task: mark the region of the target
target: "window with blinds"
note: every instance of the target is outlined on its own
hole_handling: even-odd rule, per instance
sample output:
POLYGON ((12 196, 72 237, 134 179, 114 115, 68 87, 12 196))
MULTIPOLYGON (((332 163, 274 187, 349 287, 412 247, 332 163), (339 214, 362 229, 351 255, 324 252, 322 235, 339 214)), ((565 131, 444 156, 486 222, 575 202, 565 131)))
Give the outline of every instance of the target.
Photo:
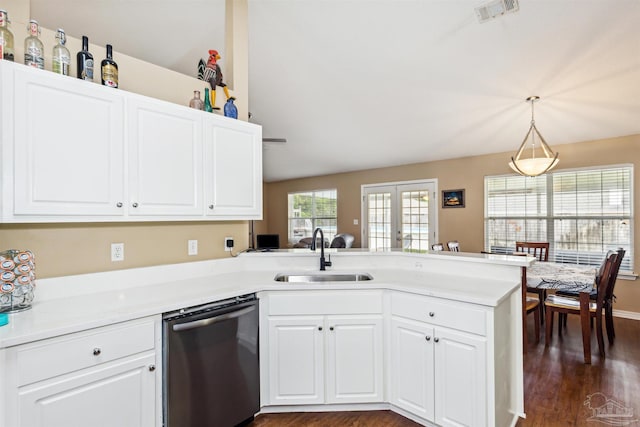
POLYGON ((306 237, 312 237, 313 230, 319 226, 322 230, 325 238, 329 243, 336 234, 337 226, 337 189, 324 190, 290 193, 288 195, 288 239, 290 244, 293 245, 306 237))
POLYGON ((632 190, 633 166, 621 166, 586 170, 560 171, 537 177, 507 176, 485 176, 485 250, 496 253, 509 253, 515 250, 515 241, 548 241, 550 245, 550 261, 591 265, 598 266, 602 261, 607 251, 621 247, 627 250, 620 270, 633 270, 633 195, 632 190))

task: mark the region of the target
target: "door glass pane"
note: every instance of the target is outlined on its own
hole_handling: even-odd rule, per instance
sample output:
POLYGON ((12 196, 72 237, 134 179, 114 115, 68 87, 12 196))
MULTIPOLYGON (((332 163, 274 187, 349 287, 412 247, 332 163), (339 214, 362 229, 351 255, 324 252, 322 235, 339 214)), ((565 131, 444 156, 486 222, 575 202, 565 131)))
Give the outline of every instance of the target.
POLYGON ((402 210, 401 214, 402 250, 412 252, 424 252, 429 250, 429 217, 428 213, 429 203, 429 192, 425 190, 417 191, 401 191, 401 198, 402 202, 401 206, 402 210))
POLYGON ((368 229, 368 246, 370 250, 374 251, 390 249, 392 244, 391 237, 391 193, 374 193, 368 194, 367 201, 368 229))

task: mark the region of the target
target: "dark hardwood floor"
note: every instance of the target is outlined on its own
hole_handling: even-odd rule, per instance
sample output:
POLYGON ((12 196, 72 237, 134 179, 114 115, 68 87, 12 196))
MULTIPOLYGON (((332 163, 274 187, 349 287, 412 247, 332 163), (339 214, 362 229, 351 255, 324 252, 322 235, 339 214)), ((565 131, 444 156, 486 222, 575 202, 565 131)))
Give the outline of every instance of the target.
MULTIPOLYGON (((555 329, 550 347, 545 348, 543 336, 538 346, 534 344, 532 319, 529 319, 529 350, 524 359, 525 407, 527 418, 518 422, 517 427, 539 426, 562 427, 608 425, 601 422, 591 422, 587 419, 594 414, 592 409, 605 403, 607 398, 613 400, 622 407, 633 410, 635 420, 623 426, 640 427, 640 321, 615 318, 616 340, 613 346, 606 345, 606 356, 603 360, 598 353, 595 337, 592 333, 592 365, 583 364, 582 341, 578 316, 569 316, 567 327, 560 339, 555 329)), ((419 425, 390 411, 371 411, 367 412, 261 414, 251 423, 249 427, 414 427, 419 425)))

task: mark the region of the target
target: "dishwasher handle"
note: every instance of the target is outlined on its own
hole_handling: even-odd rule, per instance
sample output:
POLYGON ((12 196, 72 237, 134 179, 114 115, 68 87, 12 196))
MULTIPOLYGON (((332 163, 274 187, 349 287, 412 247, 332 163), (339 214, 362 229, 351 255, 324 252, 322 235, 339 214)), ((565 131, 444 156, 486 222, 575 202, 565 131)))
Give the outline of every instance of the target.
POLYGON ((252 305, 252 306, 242 309, 217 316, 207 318, 185 323, 175 324, 172 327, 173 331, 177 332, 203 327, 227 320, 237 318, 253 311, 256 309, 256 305, 252 305))

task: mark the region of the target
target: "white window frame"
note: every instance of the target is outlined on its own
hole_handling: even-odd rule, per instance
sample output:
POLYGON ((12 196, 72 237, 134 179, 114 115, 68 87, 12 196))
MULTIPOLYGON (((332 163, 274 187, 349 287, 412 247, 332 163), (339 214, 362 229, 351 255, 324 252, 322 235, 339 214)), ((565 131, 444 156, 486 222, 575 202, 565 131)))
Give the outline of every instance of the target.
MULTIPOLYGON (((590 171, 607 170, 621 168, 628 168, 630 172, 629 192, 631 197, 630 204, 629 223, 630 243, 625 257, 624 264, 628 265, 630 269, 624 270, 622 268, 618 277, 633 280, 638 276, 632 271, 634 268, 634 205, 635 201, 634 186, 634 164, 618 164, 614 165, 610 165, 559 170, 551 172, 543 176, 546 180, 546 214, 533 216, 499 216, 489 217, 488 212, 488 180, 492 178, 497 178, 514 177, 514 174, 502 175, 485 176, 484 183, 484 246, 486 251, 490 251, 488 235, 488 222, 493 219, 498 219, 502 218, 520 220, 527 218, 540 221, 546 221, 546 241, 550 242, 550 261, 562 262, 562 259, 555 259, 555 250, 554 221, 560 219, 594 219, 594 217, 579 216, 569 217, 554 217, 553 212, 553 176, 566 173, 585 171, 590 171)), ((508 252, 510 248, 504 247, 504 251, 508 252)), ((607 218, 612 219, 603 215, 601 218, 607 218)), ((530 179, 528 178, 522 177, 522 179, 530 179)), ((585 264, 591 264, 586 261, 585 264)))
POLYGON ((307 237, 312 237, 311 235, 307 236, 300 236, 296 241, 296 236, 292 236, 292 231, 290 228, 292 220, 299 217, 290 216, 289 207, 289 201, 291 196, 297 194, 311 193, 312 194, 314 210, 312 217, 308 218, 300 218, 311 222, 311 232, 317 227, 317 220, 331 220, 335 221, 336 230, 332 231, 322 228, 325 240, 331 241, 337 232, 338 220, 337 210, 338 198, 338 193, 337 188, 327 188, 325 189, 304 190, 289 192, 287 196, 287 226, 288 232, 287 237, 289 245, 293 245, 302 238, 307 237), (336 217, 320 217, 316 215, 315 208, 315 199, 318 193, 322 193, 323 192, 335 192, 336 208, 336 217))
MULTIPOLYGON (((398 188, 405 189, 414 189, 419 190, 425 187, 433 191, 431 204, 429 210, 430 238, 433 239, 433 243, 439 242, 438 210, 439 204, 439 199, 438 178, 432 178, 430 179, 425 179, 405 181, 398 181, 382 183, 366 184, 361 185, 361 240, 363 249, 368 247, 368 219, 367 202, 366 197, 369 193, 379 191, 390 191, 394 192, 393 196, 395 203, 392 208, 392 227, 391 236, 398 236, 398 231, 401 227, 398 216, 401 211, 401 200, 395 192, 398 188)), ((391 248, 398 249, 402 249, 401 240, 395 239, 395 245, 391 248)))

